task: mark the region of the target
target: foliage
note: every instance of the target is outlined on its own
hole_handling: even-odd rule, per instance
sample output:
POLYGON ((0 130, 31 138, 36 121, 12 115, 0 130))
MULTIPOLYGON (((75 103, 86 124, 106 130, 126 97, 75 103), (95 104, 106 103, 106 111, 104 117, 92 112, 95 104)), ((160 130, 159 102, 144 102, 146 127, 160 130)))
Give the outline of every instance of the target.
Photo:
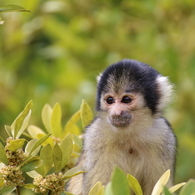
POLYGON ((79 111, 67 123, 64 129, 62 129, 61 122, 61 107, 59 103, 56 103, 52 109, 47 103, 42 110, 42 119, 45 126, 46 132, 35 126, 28 126, 31 114, 32 101, 30 101, 14 121, 11 126, 5 126, 8 136, 8 137, 4 143, 0 143, 0 154, 1 152, 0 161, 0 193, 2 193, 16 189, 18 193, 20 187, 31 189, 36 193, 40 193, 43 194, 48 193, 57 195, 63 193, 66 182, 72 177, 83 172, 82 167, 71 167, 71 160, 78 157, 81 149, 81 138, 77 135, 78 131, 75 132, 74 129, 80 129, 77 127, 77 123, 80 119, 83 125, 88 125, 92 118, 91 111, 87 103, 83 100, 79 111), (33 178, 32 183, 25 183, 24 173, 33 178), (77 116, 79 112, 81 116, 77 116), (27 126, 29 130, 26 132, 27 126), (69 133, 77 133, 74 135, 69 133), (23 136, 27 138, 22 138, 23 136))
MULTIPOLYGON (((93 117, 91 110, 87 102, 83 100, 79 110, 71 118, 63 129, 61 123, 61 106, 57 102, 53 108, 46 104, 42 110, 42 120, 45 126, 46 132, 38 127, 32 125, 28 126, 31 115, 32 101, 30 101, 14 121, 11 126, 5 126, 8 137, 5 142, 5 144, 0 143, 0 193, 11 192, 16 189, 18 194, 20 194, 20 187, 30 189, 39 194, 53 194, 58 195, 69 192, 64 192, 65 185, 68 180, 76 175, 84 172, 81 167, 75 165, 75 158, 78 158, 81 147, 81 137, 82 133, 77 124, 80 119, 82 122, 83 128, 89 124, 93 117), (32 182, 27 184, 24 174, 25 173, 32 178, 32 182)), ((130 195, 130 189, 137 195, 143 195, 143 193, 140 185, 136 178, 129 174, 126 175, 122 170, 116 167, 113 172, 110 182, 107 186, 103 186, 101 182, 97 182, 90 190, 89 195, 130 195)), ((177 190, 184 185, 180 193, 182 195, 190 194, 195 191, 195 180, 190 180, 185 186, 185 182, 174 186, 169 189, 164 188, 164 195, 169 195, 177 190)), ((151 195, 160 195, 163 191, 163 186, 165 186, 170 176, 170 170, 167 170, 162 176, 156 184, 151 195)))
MULTIPOLYGON (((100 182, 97 182, 91 190, 88 195, 127 195, 131 194, 130 192, 130 188, 135 194, 136 195, 143 195, 143 193, 139 183, 136 178, 129 174, 125 175, 123 171, 116 167, 111 178, 111 180, 109 184, 104 188, 100 182)), ((155 185, 151 195, 160 195, 163 193, 163 195, 169 195, 174 194, 174 192, 178 190, 180 187, 184 186, 179 194, 180 195, 190 195, 193 191, 195 186, 195 182, 191 179, 187 184, 184 182, 180 184, 178 184, 172 187, 168 190, 165 186, 170 176, 170 170, 167 170, 161 177, 155 185), (187 191, 185 190, 190 190, 186 194, 187 191), (164 191, 163 192, 163 187, 164 187, 164 191)))

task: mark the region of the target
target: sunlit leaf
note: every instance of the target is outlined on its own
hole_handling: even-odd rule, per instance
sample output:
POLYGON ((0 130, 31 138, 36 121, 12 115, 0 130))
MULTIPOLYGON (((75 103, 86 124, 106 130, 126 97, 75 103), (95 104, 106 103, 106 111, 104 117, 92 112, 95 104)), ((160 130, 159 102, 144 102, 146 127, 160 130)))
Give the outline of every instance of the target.
POLYGON ((31 12, 31 11, 24 8, 20 6, 16 5, 3 5, 5 6, 0 6, 0 12, 31 12))
POLYGON ((104 193, 104 187, 101 183, 101 182, 98 181, 90 190, 91 191, 87 194, 90 195, 103 195, 104 193))
POLYGON ((42 120, 45 127, 48 133, 51 133, 51 123, 50 125, 51 121, 52 109, 50 105, 46 104, 45 105, 42 110, 42 120))
POLYGON ((167 170, 160 178, 157 183, 156 183, 154 187, 151 195, 160 195, 160 194, 163 190, 164 185, 165 186, 169 179, 170 175, 170 170, 167 170))
POLYGON ((131 175, 129 174, 127 174, 127 176, 128 182, 131 188, 134 192, 136 195, 143 195, 143 193, 140 185, 137 179, 131 175))
POLYGON ((76 124, 81 118, 80 111, 80 110, 76 112, 69 120, 66 124, 65 127, 64 131, 65 135, 69 133, 72 134, 79 135, 81 134, 80 130, 76 124))
POLYGON ((77 166, 69 170, 64 174, 62 178, 64 179, 68 179, 74 176, 85 172, 81 166, 77 166))
POLYGON ((46 175, 51 168, 53 163, 52 154, 52 152, 48 152, 48 151, 52 151, 52 148, 50 144, 47 144, 47 145, 43 147, 40 153, 40 159, 41 159, 43 163, 42 166, 41 166, 37 169, 35 170, 43 176, 47 176, 46 175))
POLYGON ((36 185, 29 183, 28 184, 24 184, 23 187, 27 189, 31 189, 36 187, 36 185))
POLYGON ((169 188, 170 193, 172 193, 176 191, 180 188, 186 184, 186 182, 181 182, 183 183, 180 183, 176 185, 172 186, 174 187, 169 188))
POLYGON ((28 163, 23 166, 22 166, 20 170, 24 172, 28 172, 36 169, 42 165, 42 161, 39 159, 35 160, 34 160, 28 163))
MULTIPOLYGON (((37 139, 33 139, 31 140, 27 143, 27 144, 25 148, 25 152, 28 156, 32 150, 34 146, 37 142, 37 139)), ((31 154, 31 156, 35 156, 40 150, 41 146, 37 147, 31 154)))
POLYGON ((29 153, 30 154, 37 148, 42 144, 44 143, 42 142, 45 142, 48 138, 50 135, 49 133, 48 135, 46 135, 40 139, 36 141, 36 142, 29 153))
POLYGON ((110 182, 106 185, 105 190, 105 191, 104 195, 114 195, 113 192, 111 182, 110 182))
POLYGON ((0 158, 0 162, 2 162, 7 165, 8 164, 8 160, 7 159, 5 150, 4 146, 0 143, 0 155, 1 153, 0 158))
POLYGON ((102 185, 101 190, 100 188, 96 194, 97 195, 104 195, 104 191, 105 187, 103 186, 102 185))
POLYGON ((60 146, 62 153, 62 160, 61 165, 62 167, 60 168, 63 168, 66 164, 70 158, 72 152, 73 146, 73 144, 72 139, 70 134, 67 136, 61 141, 60 146))
POLYGON ((61 122, 61 108, 59 103, 56 103, 54 106, 51 117, 51 125, 52 135, 55 137, 60 138, 61 136, 62 131, 61 122))
POLYGON ((93 114, 89 106, 85 100, 82 100, 81 108, 80 109, 81 115, 81 119, 83 128, 84 128, 89 125, 93 118, 93 114))
MULTIPOLYGON (((49 137, 48 138, 45 142, 43 142, 42 146, 44 146, 48 144, 49 144, 53 147, 55 144, 56 143, 51 136, 49 137)), ((37 139, 40 139, 46 135, 44 134, 37 134, 37 139)))
POLYGON ((62 165, 62 152, 59 145, 56 143, 53 149, 52 154, 53 161, 55 170, 55 173, 57 173, 61 171, 62 165))
POLYGON ((11 136, 11 126, 7 125, 4 126, 7 133, 10 138, 11 136))
POLYGON ((34 171, 26 172, 26 174, 32 178, 34 178, 40 175, 40 174, 33 170, 34 171))
POLYGON ((32 138, 38 139, 38 137, 36 137, 40 134, 45 135, 45 132, 43 130, 36 126, 32 125, 31 125, 29 126, 28 126, 27 130, 29 134, 30 134, 32 138))
POLYGON ((3 187, 5 182, 4 183, 4 179, 0 178, 0 189, 3 187))
POLYGON ((26 106, 24 109, 18 116, 12 124, 11 127, 11 131, 14 138, 19 138, 22 133, 26 128, 28 124, 30 118, 31 112, 31 108, 33 104, 31 100, 26 106))
POLYGON ((82 140, 76 135, 72 135, 73 140, 73 144, 74 150, 73 149, 74 153, 76 153, 74 152, 80 153, 82 149, 82 140))
POLYGON ((194 193, 195 191, 195 179, 190 179, 186 184, 181 190, 179 194, 180 195, 190 195, 194 193))
POLYGON ((116 167, 112 175, 111 181, 112 185, 113 193, 115 195, 129 195, 130 193, 130 188, 127 180, 126 175, 122 170, 117 167, 116 167))
POLYGON ((22 147, 24 144, 26 140, 24 139, 19 139, 15 140, 11 140, 9 144, 8 146, 7 144, 7 149, 11 151, 15 151, 20 148, 22 148, 22 147))
POLYGON ((69 192, 65 191, 65 195, 75 195, 69 192))
POLYGON ((30 109, 27 115, 24 119, 21 127, 16 135, 16 139, 18 139, 27 127, 29 123, 29 120, 31 116, 31 111, 30 109))

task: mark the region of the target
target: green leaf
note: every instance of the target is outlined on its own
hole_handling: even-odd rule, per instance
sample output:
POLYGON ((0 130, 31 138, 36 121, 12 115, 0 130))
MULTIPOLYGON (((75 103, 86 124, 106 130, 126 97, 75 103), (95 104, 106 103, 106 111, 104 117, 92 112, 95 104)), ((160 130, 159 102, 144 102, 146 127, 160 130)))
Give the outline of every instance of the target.
POLYGON ((113 192, 111 182, 109 182, 106 186, 104 195, 114 195, 113 192))
POLYGON ((40 174, 33 170, 33 171, 26 172, 27 175, 32 178, 38 177, 40 174))
POLYGON ((39 159, 35 160, 34 160, 28 163, 23 166, 22 166, 20 170, 24 172, 28 172, 34 170, 42 165, 42 161, 39 159))
POLYGON ((4 139, 0 136, 0 144, 1 142, 4 146, 5 144, 5 143, 4 139))
POLYGON ((72 135, 73 141, 73 151, 72 155, 76 157, 79 157, 80 155, 80 153, 82 149, 82 142, 81 138, 80 138, 76 135, 72 135))
POLYGON ((81 118, 80 110, 76 112, 69 120, 66 124, 65 127, 64 131, 65 135, 69 133, 72 134, 79 135, 81 134, 80 130, 76 124, 81 118))
POLYGON ((52 152, 48 152, 48 151, 52 151, 52 148, 50 144, 47 144, 47 145, 43 147, 40 153, 40 159, 41 159, 43 163, 42 166, 41 166, 37 169, 36 170, 37 172, 43 176, 46 176, 48 172, 51 168, 53 163, 52 154, 52 152))
POLYGON ((130 188, 127 180, 126 175, 122 170, 117 167, 116 167, 113 173, 111 181, 112 185, 113 193, 115 195, 129 195, 130 193, 130 188))
POLYGON ((65 180, 77 175, 85 172, 81 166, 77 166, 69 170, 63 175, 62 179, 65 180))
POLYGON ((104 193, 104 187, 101 183, 101 182, 98 181, 90 190, 89 194, 87 195, 103 195, 104 193))
POLYGON ((7 133, 9 137, 12 137, 11 130, 11 126, 7 125, 4 126, 7 133))
POLYGON ((29 183, 28 184, 24 184, 23 187, 27 189, 32 189, 36 187, 36 185, 29 183))
POLYGON ((70 134, 68 135, 62 140, 60 144, 60 148, 62 152, 62 156, 61 169, 65 166, 70 158, 73 148, 73 144, 72 139, 70 134))
POLYGON ((9 194, 16 189, 14 188, 16 187, 5 187, 5 186, 1 189, 0 190, 0 194, 5 194, 3 193, 9 194))
POLYGON ((4 179, 0 178, 0 189, 3 187, 5 182, 4 183, 4 179))
POLYGON ((3 145, 0 143, 0 155, 1 153, 0 157, 0 161, 7 165, 8 164, 8 160, 7 159, 5 150, 3 145))
POLYGON ((80 109, 81 115, 81 119, 83 128, 84 128, 89 125, 93 118, 93 114, 89 106, 85 100, 82 100, 82 103, 80 109))
POLYGON ((28 125, 29 120, 31 115, 31 108, 33 104, 31 100, 26 106, 24 109, 18 116, 12 124, 11 127, 11 131, 14 138, 15 140, 15 138, 19 138, 22 133, 26 128, 28 125))
POLYGON ((51 117, 51 125, 52 135, 55 137, 60 138, 61 136, 62 131, 61 122, 61 108, 59 103, 56 103, 54 106, 51 117))
POLYGON ((163 190, 164 194, 162 195, 171 195, 170 191, 169 191, 165 186, 163 190))
POLYGON ((62 166, 62 152, 58 144, 56 143, 53 149, 52 154, 53 161, 54 165, 55 173, 57 173, 61 171, 62 167, 61 164, 62 166))
MULTIPOLYGON (((15 169, 20 169, 20 168, 25 166, 27 164, 33 161, 36 161, 41 159, 37 156, 29 156, 19 165, 21 166, 19 166, 15 169)), ((30 171, 30 170, 29 169, 29 171, 30 171)))
POLYGON ((181 190, 179 195, 192 195, 195 191, 195 179, 190 179, 187 183, 181 190))
POLYGON ((129 184, 131 188, 134 192, 136 195, 143 195, 143 193, 140 185, 137 179, 131 175, 129 174, 127 174, 127 179, 129 184))
POLYGON ((75 195, 69 192, 65 191, 65 195, 75 195))
POLYGON ((170 193, 172 193, 176 191, 180 188, 186 184, 186 182, 181 182, 183 183, 180 183, 171 187, 172 188, 169 188, 170 193))
POLYGON ((20 148, 22 148, 22 147, 24 144, 26 140, 24 139, 19 139, 17 140, 11 140, 9 145, 7 145, 7 149, 14 152, 15 151, 20 148))
POLYGON ((34 145, 29 153, 29 155, 37 148, 42 144, 44 143, 42 142, 44 142, 48 139, 51 134, 47 134, 49 135, 46 135, 40 139, 36 141, 34 145))
POLYGON ((40 128, 33 125, 29 125, 31 126, 28 126, 27 130, 31 137, 37 139, 38 139, 38 135, 41 135, 39 134, 44 135, 45 135, 45 132, 41 129, 40 128))
POLYGON ((51 124, 52 109, 50 105, 46 104, 45 105, 42 110, 42 120, 45 127, 48 133, 51 133, 51 126, 50 122, 51 124))
POLYGON ((170 170, 167 170, 160 178, 157 182, 154 187, 151 195, 160 195, 160 194, 163 190, 164 185, 165 186, 169 179, 170 175, 170 170))
MULTIPOLYGON (((31 140, 27 143, 27 144, 25 148, 25 152, 28 156, 29 155, 37 141, 37 139, 33 139, 31 140)), ((31 154, 31 156, 35 156, 40 150, 41 146, 37 147, 31 154)))
POLYGON ((32 11, 27 10, 24 8, 20 6, 16 5, 3 5, 5 6, 0 6, 0 12, 30 12, 32 11))

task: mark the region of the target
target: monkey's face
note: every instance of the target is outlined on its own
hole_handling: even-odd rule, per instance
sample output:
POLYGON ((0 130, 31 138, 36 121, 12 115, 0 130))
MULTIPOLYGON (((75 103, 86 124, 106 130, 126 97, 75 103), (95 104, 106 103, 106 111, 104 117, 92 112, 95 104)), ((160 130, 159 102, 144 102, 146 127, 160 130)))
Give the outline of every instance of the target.
POLYGON ((104 94, 103 94, 101 98, 101 109, 107 112, 107 120, 115 127, 126 127, 131 124, 134 120, 135 119, 136 111, 140 109, 144 106, 144 102, 142 97, 141 94, 137 93, 119 93, 112 92, 104 94))
POLYGON ((98 78, 97 95, 97 103, 96 108, 100 115, 103 114, 102 117, 106 118, 109 123, 116 127, 126 127, 130 125, 133 127, 142 124, 143 120, 149 121, 150 117, 154 117, 160 113, 170 99, 171 92, 172 87, 169 83, 166 77, 161 76, 159 73, 148 65, 134 60, 123 60, 109 66, 98 78))

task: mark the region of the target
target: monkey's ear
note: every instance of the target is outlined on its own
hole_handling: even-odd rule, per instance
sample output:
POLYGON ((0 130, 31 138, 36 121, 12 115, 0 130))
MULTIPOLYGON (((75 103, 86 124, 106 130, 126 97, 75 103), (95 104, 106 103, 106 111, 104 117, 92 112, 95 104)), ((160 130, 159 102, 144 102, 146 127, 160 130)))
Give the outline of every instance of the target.
POLYGON ((100 73, 96 78, 98 84, 102 76, 102 73, 100 73))
POLYGON ((168 78, 160 75, 161 76, 158 76, 156 80, 157 86, 157 90, 159 94, 159 102, 158 107, 157 105, 159 111, 160 111, 165 108, 168 104, 169 103, 170 103, 173 98, 173 85, 169 82, 168 78))

